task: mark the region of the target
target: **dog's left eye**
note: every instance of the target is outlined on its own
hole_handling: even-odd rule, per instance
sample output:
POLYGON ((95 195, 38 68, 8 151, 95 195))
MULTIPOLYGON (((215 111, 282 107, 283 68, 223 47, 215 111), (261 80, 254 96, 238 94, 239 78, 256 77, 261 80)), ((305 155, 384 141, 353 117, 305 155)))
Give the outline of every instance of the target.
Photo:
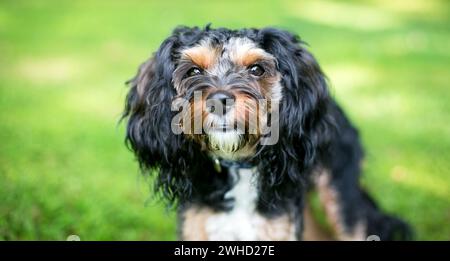
POLYGON ((255 76, 259 76, 263 75, 265 71, 262 66, 255 64, 253 65, 252 65, 248 67, 249 73, 255 76))
POLYGON ((186 77, 190 77, 202 74, 202 70, 200 68, 196 67, 193 67, 187 71, 186 76, 186 77))

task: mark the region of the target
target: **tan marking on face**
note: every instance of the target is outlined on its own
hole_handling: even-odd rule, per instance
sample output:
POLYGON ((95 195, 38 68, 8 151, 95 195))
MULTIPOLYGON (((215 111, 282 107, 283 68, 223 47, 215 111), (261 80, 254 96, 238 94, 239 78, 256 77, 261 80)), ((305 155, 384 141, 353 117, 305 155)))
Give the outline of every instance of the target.
POLYGON ((202 131, 205 120, 208 114, 206 110, 206 102, 205 97, 209 96, 210 90, 205 90, 207 91, 202 92, 201 99, 197 98, 197 99, 194 98, 190 103, 190 109, 185 112, 187 113, 183 118, 183 126, 185 130, 189 137, 196 139, 201 139, 203 135, 202 131), (185 121, 187 124, 189 120, 189 125, 185 124, 185 121))
MULTIPOLYGON (((253 64, 264 61, 266 62, 273 63, 273 67, 276 60, 271 54, 260 48, 252 41, 246 38, 231 38, 225 47, 227 56, 234 64, 245 68, 250 66, 253 64)), ((262 77, 258 82, 258 86, 262 95, 269 100, 274 100, 279 101, 280 97, 279 98, 280 94, 271 92, 273 88, 278 85, 281 79, 281 75, 277 72, 276 74, 268 76, 262 77)))
POLYGON ((330 174, 327 170, 323 170, 316 178, 316 182, 320 200, 324 207, 327 218, 334 230, 337 238, 340 240, 357 240, 362 241, 366 239, 366 225, 362 222, 357 223, 350 231, 346 230, 341 213, 342 208, 340 202, 339 195, 337 191, 330 183, 330 174))
POLYGON ((245 67, 247 67, 261 60, 263 60, 269 58, 266 53, 262 50, 258 48, 254 49, 251 49, 246 52, 241 54, 241 55, 236 57, 234 62, 245 67))
POLYGON ((264 107, 265 104, 254 99, 250 97, 246 94, 236 93, 235 96, 236 98, 234 108, 234 117, 237 122, 238 126, 245 128, 245 132, 248 134, 253 134, 257 137, 261 136, 262 126, 266 126, 267 122, 267 108, 264 107))
POLYGON ((265 98, 271 101, 280 101, 281 97, 281 86, 279 83, 281 79, 281 77, 278 73, 277 75, 269 77, 266 77, 261 80, 259 85, 260 85, 261 92, 265 98), (278 89, 275 88, 280 88, 278 89))
POLYGON ((201 68, 206 70, 211 68, 214 67, 218 60, 220 54, 220 50, 219 48, 215 48, 206 43, 201 43, 201 44, 185 50, 182 53, 182 57, 185 59, 189 59, 195 64, 201 68))
POLYGON ((256 46, 256 44, 249 39, 245 38, 231 38, 226 47, 228 55, 232 62, 238 65, 246 67, 257 62, 259 60, 269 59, 273 59, 272 55, 266 52, 262 49, 256 46))

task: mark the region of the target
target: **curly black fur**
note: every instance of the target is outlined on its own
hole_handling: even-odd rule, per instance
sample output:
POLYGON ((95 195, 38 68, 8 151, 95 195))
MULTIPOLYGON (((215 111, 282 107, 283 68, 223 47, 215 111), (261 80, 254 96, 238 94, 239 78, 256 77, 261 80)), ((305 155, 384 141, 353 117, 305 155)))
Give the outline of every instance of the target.
MULTIPOLYGON (((128 117, 126 140, 128 145, 135 153, 143 171, 155 174, 156 181, 155 188, 168 202, 183 205, 189 203, 205 204, 218 210, 226 210, 229 205, 224 198, 224 194, 234 185, 227 174, 217 172, 210 158, 200 150, 199 145, 181 135, 175 135, 171 130, 171 120, 176 112, 171 111, 171 101, 176 94, 172 81, 172 75, 177 66, 180 49, 195 45, 202 39, 208 38, 220 43, 232 37, 246 36, 277 59, 277 70, 282 74, 283 99, 280 105, 280 141, 274 146, 260 146, 256 155, 251 160, 257 167, 260 173, 258 210, 266 215, 275 215, 294 209, 301 216, 307 187, 311 175, 318 166, 331 169, 333 184, 342 195, 343 208, 342 213, 346 224, 350 227, 358 220, 367 220, 369 233, 382 234, 382 239, 392 239, 394 234, 399 234, 400 239, 409 238, 409 231, 406 224, 394 218, 381 213, 367 194, 359 188, 358 178, 360 171, 359 167, 363 154, 356 131, 350 124, 341 110, 330 97, 325 77, 315 59, 305 48, 303 43, 291 33, 273 28, 232 30, 223 28, 212 29, 208 26, 203 29, 197 28, 179 27, 174 30, 171 36, 164 41, 154 56, 141 66, 136 77, 129 82, 131 88, 126 99, 126 105, 123 117, 128 117)), ((301 217, 297 229, 300 235, 302 230, 301 217)))

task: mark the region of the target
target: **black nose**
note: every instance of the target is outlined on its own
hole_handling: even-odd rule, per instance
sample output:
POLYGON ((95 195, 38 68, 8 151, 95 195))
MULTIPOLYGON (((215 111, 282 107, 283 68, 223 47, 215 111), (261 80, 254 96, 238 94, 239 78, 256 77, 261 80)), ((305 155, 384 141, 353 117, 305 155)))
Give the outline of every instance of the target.
POLYGON ((212 93, 207 96, 206 106, 208 111, 215 114, 220 116, 225 114, 230 110, 233 105, 235 100, 235 96, 232 94, 228 92, 222 91, 218 91, 212 93))

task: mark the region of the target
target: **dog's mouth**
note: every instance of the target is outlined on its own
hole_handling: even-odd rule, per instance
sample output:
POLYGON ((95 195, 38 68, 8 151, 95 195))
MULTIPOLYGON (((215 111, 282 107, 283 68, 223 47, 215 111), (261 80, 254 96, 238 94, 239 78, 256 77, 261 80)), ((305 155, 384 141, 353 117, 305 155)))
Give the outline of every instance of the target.
POLYGON ((230 113, 225 115, 219 116, 211 114, 206 115, 203 119, 204 122, 203 127, 204 134, 208 134, 218 132, 235 132, 241 134, 245 134, 246 132, 245 122, 239 122, 240 119, 234 115, 230 113))
POLYGON ((245 140, 243 136, 234 130, 223 131, 223 129, 217 131, 211 131, 207 136, 208 149, 211 151, 219 151, 225 153, 234 153, 241 149, 245 145, 245 140))
POLYGON ((209 132, 222 132, 226 133, 227 132, 238 131, 236 127, 233 125, 226 124, 222 124, 220 125, 214 126, 209 129, 209 132))
POLYGON ((184 112, 183 121, 183 132, 187 137, 192 139, 199 144, 206 150, 213 153, 231 155, 236 155, 253 147, 259 140, 262 134, 262 128, 266 123, 268 114, 265 106, 260 106, 259 101, 238 92, 233 93, 229 93, 222 91, 218 92, 216 91, 210 93, 206 99, 204 94, 199 95, 194 93, 190 99, 186 99, 189 105, 186 107, 190 109, 184 112), (230 101, 230 97, 234 98, 230 101))
POLYGON ((240 149, 245 145, 245 131, 238 128, 236 123, 234 119, 230 116, 222 116, 208 115, 211 117, 206 117, 207 123, 204 129, 205 135, 204 137, 210 151, 220 151, 224 153, 234 153, 240 149))

